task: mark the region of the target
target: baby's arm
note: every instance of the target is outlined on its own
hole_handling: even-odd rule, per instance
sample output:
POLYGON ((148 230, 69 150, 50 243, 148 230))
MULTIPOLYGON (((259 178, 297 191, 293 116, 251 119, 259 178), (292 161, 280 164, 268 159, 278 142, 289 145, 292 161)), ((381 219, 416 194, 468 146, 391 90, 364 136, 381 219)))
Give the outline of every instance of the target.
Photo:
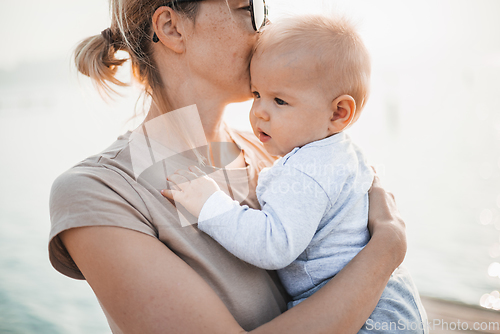
POLYGON ((208 234, 235 256, 247 262, 264 269, 280 269, 290 264, 306 249, 313 237, 324 213, 330 204, 328 197, 318 183, 307 175, 293 168, 282 166, 270 169, 272 182, 263 187, 259 182, 261 210, 254 210, 241 205, 222 192, 217 190, 207 182, 207 177, 198 177, 204 172, 190 168, 191 174, 187 175, 185 170, 181 175, 167 178, 176 183, 181 190, 164 192, 165 196, 173 198, 184 206, 190 212, 197 215, 201 212, 198 228, 208 234), (202 204, 208 200, 206 211, 202 204))

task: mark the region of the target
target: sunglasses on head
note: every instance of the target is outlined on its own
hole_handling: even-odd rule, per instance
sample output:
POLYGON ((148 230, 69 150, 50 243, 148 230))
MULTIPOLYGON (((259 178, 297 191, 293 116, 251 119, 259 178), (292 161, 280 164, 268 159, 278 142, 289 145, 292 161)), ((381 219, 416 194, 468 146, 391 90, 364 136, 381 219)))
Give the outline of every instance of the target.
MULTIPOLYGON (((268 12, 268 8, 265 3, 265 0, 249 0, 249 6, 251 14, 252 21, 252 25, 255 31, 259 32, 262 27, 264 27, 267 21, 268 12)), ((171 6, 174 4, 203 1, 204 0, 175 0, 170 2, 165 6, 171 6)), ((154 32, 153 40, 156 44, 159 40, 155 32, 154 32)))

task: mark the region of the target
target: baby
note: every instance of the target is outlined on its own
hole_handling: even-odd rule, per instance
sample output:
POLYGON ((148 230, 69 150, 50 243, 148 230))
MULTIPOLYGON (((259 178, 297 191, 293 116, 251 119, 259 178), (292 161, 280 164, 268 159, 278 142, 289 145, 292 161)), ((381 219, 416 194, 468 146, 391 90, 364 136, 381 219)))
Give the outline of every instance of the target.
MULTIPOLYGON (((257 267, 277 271, 284 286, 292 298, 289 307, 293 307, 317 291, 342 269, 367 243, 370 237, 367 227, 368 207, 368 192, 373 180, 373 172, 360 151, 343 131, 357 121, 368 97, 370 74, 370 59, 365 46, 353 27, 346 21, 317 16, 305 16, 272 24, 264 29, 257 44, 250 68, 254 101, 250 115, 253 131, 270 154, 282 157, 270 168, 264 169, 260 174, 256 191, 261 211, 242 206, 218 188, 216 183, 195 166, 170 176, 168 180, 176 183, 180 190, 164 190, 162 195, 174 199, 198 219, 198 228, 208 234, 235 256, 257 267)), ((427 319, 417 291, 408 273, 401 266, 393 274, 376 308, 359 333, 427 333, 427 319)))

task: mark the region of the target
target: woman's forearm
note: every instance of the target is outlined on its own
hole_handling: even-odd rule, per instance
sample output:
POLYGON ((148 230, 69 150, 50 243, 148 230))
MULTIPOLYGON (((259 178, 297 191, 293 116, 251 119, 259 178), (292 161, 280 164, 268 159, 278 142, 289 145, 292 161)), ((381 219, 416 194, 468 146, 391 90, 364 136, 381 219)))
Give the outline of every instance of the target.
MULTIPOLYGON (((285 328, 287 333, 357 333, 374 309, 392 273, 399 264, 399 256, 394 255, 399 250, 386 246, 391 243, 391 234, 380 231, 373 235, 366 247, 320 290, 303 302, 284 313, 270 322, 251 332, 252 333, 271 333, 282 332, 285 328)), ((400 247, 396 243, 394 247, 400 247)))
MULTIPOLYGON (((151 237, 134 231, 113 227, 86 227, 66 231, 61 235, 64 243, 103 305, 118 326, 126 333, 144 332, 161 333, 173 331, 234 334, 244 332, 215 293, 198 274, 165 247, 162 243, 151 237)), ((391 233, 384 234, 379 228, 365 248, 338 274, 314 295, 292 309, 256 329, 251 333, 356 333, 373 310, 391 273, 399 263, 394 254, 394 249, 389 248, 391 233)))
MULTIPOLYGON (((244 332, 221 300, 203 278, 157 239, 139 232, 117 227, 96 226, 70 229, 59 235, 68 251, 114 322, 125 333, 158 333, 173 332, 238 334, 244 332)), ((392 197, 380 188, 370 195, 370 227, 372 238, 364 249, 342 270, 315 294, 295 307, 256 329, 251 333, 356 333, 362 326, 375 307, 390 276, 403 259, 406 246, 404 231, 404 224, 397 213, 392 197), (372 209, 372 203, 379 209, 372 209)))

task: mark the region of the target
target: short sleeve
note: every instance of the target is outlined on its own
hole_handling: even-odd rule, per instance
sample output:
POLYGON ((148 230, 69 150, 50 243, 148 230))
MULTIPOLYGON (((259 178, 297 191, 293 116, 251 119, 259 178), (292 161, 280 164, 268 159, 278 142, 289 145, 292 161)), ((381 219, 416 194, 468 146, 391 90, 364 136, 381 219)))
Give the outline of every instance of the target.
POLYGON ((64 173, 55 180, 51 189, 49 206, 50 210, 51 228, 49 240, 49 258, 54 268, 66 276, 77 279, 85 279, 59 238, 59 234, 64 231, 73 228, 89 226, 113 226, 126 228, 157 237, 157 231, 153 226, 145 203, 126 177, 113 169, 104 166, 86 167, 75 167, 64 173))

